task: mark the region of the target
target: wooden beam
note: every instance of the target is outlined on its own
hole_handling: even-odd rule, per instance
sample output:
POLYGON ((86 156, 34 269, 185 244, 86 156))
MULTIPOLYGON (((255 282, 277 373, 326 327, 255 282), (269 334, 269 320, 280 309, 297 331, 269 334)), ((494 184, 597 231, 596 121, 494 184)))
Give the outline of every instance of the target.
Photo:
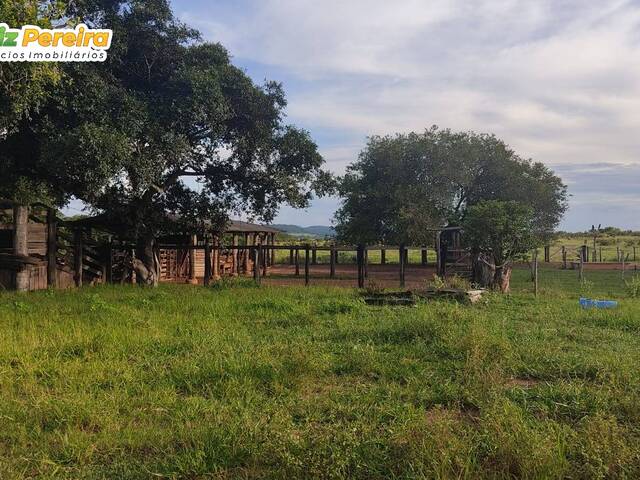
MULTIPOLYGON (((307 243, 307 245, 305 245, 305 286, 309 286, 310 276, 310 267, 309 269, 310 261, 310 247, 307 243)), ((315 253, 315 248, 314 251, 315 253)))
MULTIPOLYGON (((189 277, 188 281, 192 284, 197 284, 196 269, 196 250, 193 248, 189 250, 189 277)), ((197 235, 190 235, 190 246, 196 246, 198 241, 197 235)))
POLYGON ((332 243, 330 248, 330 278, 335 278, 335 271, 337 252, 335 246, 336 245, 332 243))
POLYGON ((209 236, 207 236, 205 240, 205 248, 204 255, 205 253, 204 262, 204 285, 209 287, 211 279, 211 246, 209 236))
POLYGON ((83 231, 80 229, 76 229, 74 232, 74 276, 75 284, 78 288, 83 286, 83 231))
POLYGON ((57 218, 54 209, 48 209, 47 214, 47 285, 51 288, 57 288, 57 218))
MULTIPOLYGON (((13 209, 14 230, 13 241, 13 251, 16 256, 29 256, 28 243, 28 236, 29 206, 15 205, 13 209)), ((30 271, 30 267, 25 264, 15 273, 15 287, 17 291, 24 292, 29 290, 30 271)))
POLYGON ((213 239, 213 249, 212 253, 213 261, 212 276, 215 281, 220 280, 220 241, 218 236, 214 234, 213 239))
POLYGON ((232 275, 237 277, 238 273, 238 236, 237 234, 233 234, 232 239, 232 275))

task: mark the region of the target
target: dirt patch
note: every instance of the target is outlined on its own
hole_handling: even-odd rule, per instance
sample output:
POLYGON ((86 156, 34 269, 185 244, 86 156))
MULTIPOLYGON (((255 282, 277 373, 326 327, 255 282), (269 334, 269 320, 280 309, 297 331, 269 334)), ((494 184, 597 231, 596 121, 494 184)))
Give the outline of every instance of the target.
POLYGON ((529 378, 514 378, 516 377, 508 379, 505 383, 506 388, 514 388, 519 387, 517 388, 527 389, 532 388, 540 384, 540 380, 533 379, 529 378))

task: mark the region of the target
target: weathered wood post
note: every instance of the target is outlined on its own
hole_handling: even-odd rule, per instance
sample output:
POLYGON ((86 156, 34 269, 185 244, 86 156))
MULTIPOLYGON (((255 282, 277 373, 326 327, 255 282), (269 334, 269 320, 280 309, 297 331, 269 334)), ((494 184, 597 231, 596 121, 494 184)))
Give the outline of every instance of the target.
POLYGON ((587 262, 588 260, 588 258, 587 245, 582 245, 581 248, 581 252, 580 254, 582 263, 583 262, 587 262))
POLYGON ((356 257, 357 263, 358 285, 358 288, 364 288, 365 281, 364 274, 364 247, 361 243, 357 247, 357 253, 356 257))
POLYGON ((237 276, 238 274, 238 235, 234 233, 232 236, 232 251, 231 249, 232 257, 232 276, 237 276))
POLYGON ((211 279, 211 246, 208 234, 205 239, 204 262, 204 285, 209 287, 211 279))
POLYGON ((311 254, 312 256, 311 261, 312 265, 317 265, 317 247, 316 243, 314 243, 311 254))
POLYGON ((333 242, 330 247, 330 278, 335 278, 335 269, 337 253, 336 248, 336 246, 333 242))
POLYGON ((292 265, 294 264, 294 250, 292 247, 289 251, 289 264, 292 265))
POLYGON ((599 260, 601 264, 603 261, 602 250, 604 249, 601 247, 599 247, 599 260))
POLYGON ((381 265, 385 265, 386 263, 386 250, 385 248, 381 248, 380 252, 381 256, 381 265))
POLYGON ((57 218, 54 209, 48 209, 47 214, 47 282, 49 288, 57 288, 57 218))
POLYGON ((363 269, 364 277, 367 278, 368 278, 368 249, 365 244, 364 248, 363 265, 363 269))
POLYGON ((625 257, 624 252, 625 251, 621 252, 621 266, 622 274, 621 274, 623 281, 625 277, 625 257))
POLYGON ((428 252, 426 246, 423 245, 422 247, 421 254, 421 264, 424 266, 426 266, 428 262, 428 252))
POLYGON ((253 277, 255 282, 259 285, 261 281, 260 271, 260 267, 261 247, 259 244, 254 245, 252 250, 253 258, 253 277))
POLYGON ((220 250, 221 246, 219 237, 216 235, 213 236, 212 261, 212 276, 215 281, 220 280, 220 250))
POLYGON ((579 258, 579 279, 581 283, 583 282, 584 278, 583 267, 584 269, 584 259, 582 255, 582 253, 579 258))
MULTIPOLYGON (((305 244, 305 286, 309 286, 310 276, 310 271, 309 267, 310 263, 310 248, 309 244, 305 244)), ((315 249, 314 247, 314 251, 315 253, 315 249)))
POLYGON ((544 259, 545 263, 549 263, 550 261, 550 247, 549 245, 545 245, 544 248, 544 259))
POLYGON ((78 288, 83 286, 83 231, 80 229, 74 229, 74 278, 75 284, 78 288))
MULTIPOLYGON (((13 251, 16 256, 29 256, 28 243, 28 232, 29 206, 15 205, 13 208, 14 234, 13 239, 13 251)), ((31 268, 29 264, 25 263, 19 266, 15 274, 15 287, 17 291, 24 292, 29 290, 30 272, 31 268)))
POLYGON ((109 243, 107 246, 107 272, 105 280, 108 283, 113 283, 113 239, 109 236, 109 243))
POLYGON ((197 284, 196 267, 196 246, 198 242, 197 235, 190 235, 189 248, 189 274, 188 283, 193 284, 197 284))
POLYGON ((299 252, 299 248, 297 245, 295 248, 294 260, 295 258, 295 275, 298 276, 300 275, 300 269, 299 252))
POLYGON ((567 268, 567 256, 566 247, 564 246, 562 246, 562 258, 563 266, 562 268, 566 270, 567 268))
POLYGON ((271 251, 270 260, 270 266, 274 266, 276 262, 276 258, 275 237, 275 233, 271 233, 270 238, 271 236, 271 240, 270 243, 272 247, 271 251))
POLYGON ((633 246, 633 260, 635 263, 636 259, 636 246, 633 246))
POLYGON ((400 288, 404 288, 405 286, 405 264, 406 260, 405 259, 406 251, 405 246, 404 244, 400 244, 399 249, 399 266, 400 288))
POLYGON ((268 272, 270 253, 268 236, 269 235, 265 234, 264 239, 264 244, 262 247, 263 256, 262 254, 262 274, 265 278, 268 274, 268 272))
POLYGON ((616 248, 617 254, 616 252, 616 256, 618 263, 620 260, 620 248, 618 245, 616 248))
MULTIPOLYGON (((533 265, 533 270, 534 290, 534 294, 536 298, 538 295, 538 250, 536 249, 534 254, 533 265)), ((545 254, 546 256, 546 251, 547 247, 545 247, 545 254)))
POLYGON ((242 251, 242 270, 245 275, 249 273, 249 267, 250 253, 249 249, 250 241, 250 233, 244 233, 244 247, 242 251))

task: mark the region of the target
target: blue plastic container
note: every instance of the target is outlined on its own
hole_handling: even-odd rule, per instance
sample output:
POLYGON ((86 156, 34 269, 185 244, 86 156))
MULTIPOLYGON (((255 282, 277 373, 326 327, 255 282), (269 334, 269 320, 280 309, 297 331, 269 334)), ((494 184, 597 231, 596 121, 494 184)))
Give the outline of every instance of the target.
POLYGON ((579 302, 582 308, 587 309, 589 308, 606 309, 616 308, 618 305, 618 301, 606 300, 597 300, 585 298, 580 298, 579 302))

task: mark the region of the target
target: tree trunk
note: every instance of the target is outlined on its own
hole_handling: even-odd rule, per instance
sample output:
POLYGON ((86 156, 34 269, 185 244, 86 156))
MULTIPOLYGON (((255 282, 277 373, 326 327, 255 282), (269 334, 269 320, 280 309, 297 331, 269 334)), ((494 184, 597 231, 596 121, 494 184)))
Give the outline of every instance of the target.
POLYGON ((159 278, 159 260, 155 252, 155 238, 151 235, 146 235, 138 242, 138 246, 136 250, 136 257, 133 261, 133 267, 136 273, 137 284, 157 286, 159 278))
MULTIPOLYGON (((28 228, 29 206, 16 205, 13 209, 14 221, 14 240, 13 249, 15 255, 24 256, 29 256, 28 243, 28 228)), ((24 292, 29 290, 30 266, 24 263, 15 274, 15 287, 17 291, 24 292)))
POLYGON ((495 268, 483 254, 476 252, 472 252, 472 282, 482 288, 492 288, 495 271, 495 268))
POLYGON ((509 265, 502 266, 496 267, 494 277, 493 286, 496 290, 499 288, 502 293, 510 293, 510 280, 512 271, 512 267, 509 265))

